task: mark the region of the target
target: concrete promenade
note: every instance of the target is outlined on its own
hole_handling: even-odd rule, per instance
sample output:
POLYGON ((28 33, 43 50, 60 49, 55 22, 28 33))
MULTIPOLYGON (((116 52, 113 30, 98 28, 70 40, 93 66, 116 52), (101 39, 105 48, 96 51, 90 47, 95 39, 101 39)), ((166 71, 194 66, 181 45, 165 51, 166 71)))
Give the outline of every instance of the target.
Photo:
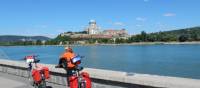
MULTIPOLYGON (((90 75, 92 79, 92 87, 95 88, 154 88, 158 87, 171 88, 200 88, 200 80, 196 79, 183 78, 175 77, 162 76, 154 75, 143 74, 133 73, 129 73, 117 71, 105 70, 99 69, 85 68, 84 71, 88 72, 90 75)), ((8 73, 8 74, 17 76, 22 78, 27 77, 27 70, 26 72, 27 64, 24 62, 14 61, 8 60, 4 60, 0 59, 0 73, 8 73)), ((41 65, 49 67, 51 74, 51 79, 47 81, 52 84, 55 85, 60 85, 65 86, 66 84, 66 80, 65 71, 62 69, 58 69, 54 68, 55 66, 56 65, 46 64, 39 64, 41 65)), ((7 80, 15 83, 15 81, 8 79, 6 78, 8 77, 0 76, 3 80, 7 80)), ((23 81, 21 84, 21 82, 18 84, 19 86, 24 85, 23 81)), ((61 87, 52 87, 55 88, 63 88, 61 87)), ((0 85, 1 87, 1 83, 0 85)))
MULTIPOLYGON (((22 77, 6 73, 4 73, 0 72, 0 88, 33 88, 35 87, 31 86, 27 78, 22 77)), ((47 81, 48 88, 65 88, 67 87, 63 85, 59 85, 52 83, 48 83, 47 81)))
POLYGON ((32 87, 27 85, 25 79, 23 83, 22 80, 23 79, 21 78, 17 78, 17 75, 16 77, 14 76, 13 78, 13 75, 6 74, 4 73, 0 73, 0 80, 1 78, 0 83, 1 88, 27 88, 25 87, 30 88, 32 87), (20 79, 21 79, 20 81, 19 79, 20 79))

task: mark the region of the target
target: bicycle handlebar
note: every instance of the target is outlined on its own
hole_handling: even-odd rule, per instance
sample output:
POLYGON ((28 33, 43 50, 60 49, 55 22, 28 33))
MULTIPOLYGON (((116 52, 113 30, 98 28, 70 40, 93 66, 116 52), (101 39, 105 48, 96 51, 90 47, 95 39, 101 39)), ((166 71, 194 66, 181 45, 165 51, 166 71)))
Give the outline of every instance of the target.
POLYGON ((30 63, 39 63, 40 61, 40 60, 36 58, 40 55, 28 55, 30 56, 25 56, 23 59, 23 60, 34 59, 29 62, 30 63))

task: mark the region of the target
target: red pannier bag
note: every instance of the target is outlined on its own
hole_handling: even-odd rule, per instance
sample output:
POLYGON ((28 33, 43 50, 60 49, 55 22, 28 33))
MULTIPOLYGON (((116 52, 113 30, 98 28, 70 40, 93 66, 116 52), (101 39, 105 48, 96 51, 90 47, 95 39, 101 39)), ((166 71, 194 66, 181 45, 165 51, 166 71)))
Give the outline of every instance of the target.
POLYGON ((34 69, 32 71, 32 76, 35 83, 40 83, 41 81, 41 77, 40 70, 34 69))
POLYGON ((78 77, 74 75, 70 77, 69 78, 70 84, 70 88, 78 88, 78 77))
POLYGON ((82 72, 81 74, 84 79, 86 82, 86 87, 84 88, 91 88, 91 80, 88 73, 86 72, 82 72))
POLYGON ((49 79, 50 77, 49 71, 48 67, 42 67, 43 72, 44 70, 44 75, 45 79, 49 79))

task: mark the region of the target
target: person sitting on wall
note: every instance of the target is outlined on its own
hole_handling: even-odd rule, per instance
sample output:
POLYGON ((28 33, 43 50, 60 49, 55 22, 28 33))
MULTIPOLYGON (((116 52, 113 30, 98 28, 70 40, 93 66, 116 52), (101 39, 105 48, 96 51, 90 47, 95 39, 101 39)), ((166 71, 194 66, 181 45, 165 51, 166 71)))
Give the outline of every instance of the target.
POLYGON ((68 87, 69 85, 69 78, 73 73, 74 68, 75 70, 75 66, 71 61, 72 58, 75 57, 75 53, 73 52, 72 48, 68 47, 65 47, 65 52, 60 56, 59 63, 56 67, 57 68, 64 68, 67 72, 67 77, 68 87))

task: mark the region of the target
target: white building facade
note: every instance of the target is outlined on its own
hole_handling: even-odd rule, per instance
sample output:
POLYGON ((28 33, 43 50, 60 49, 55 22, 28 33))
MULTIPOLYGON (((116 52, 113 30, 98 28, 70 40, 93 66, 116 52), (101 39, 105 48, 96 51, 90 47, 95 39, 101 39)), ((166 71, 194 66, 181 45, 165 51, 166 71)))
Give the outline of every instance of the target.
POLYGON ((89 34, 100 34, 100 29, 97 25, 95 20, 90 20, 89 25, 86 30, 88 33, 89 34))

